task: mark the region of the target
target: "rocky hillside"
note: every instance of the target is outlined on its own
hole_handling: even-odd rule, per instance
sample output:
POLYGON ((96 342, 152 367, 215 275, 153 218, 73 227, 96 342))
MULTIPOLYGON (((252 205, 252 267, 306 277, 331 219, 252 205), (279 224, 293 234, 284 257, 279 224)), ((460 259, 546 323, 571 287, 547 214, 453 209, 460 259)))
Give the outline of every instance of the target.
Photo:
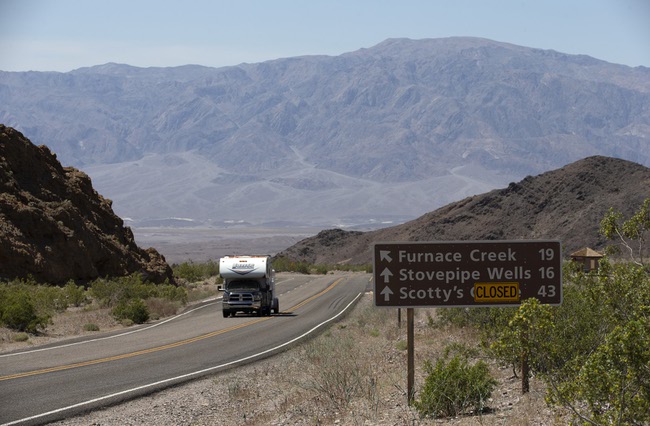
POLYGON ((74 168, 61 166, 56 157, 46 146, 36 146, 15 129, 0 125, 0 279, 24 278, 30 275, 40 282, 63 283, 71 279, 83 281, 105 276, 122 276, 137 272, 142 273, 145 278, 154 282, 162 282, 166 279, 173 280, 171 269, 162 256, 154 249, 142 250, 135 244, 132 232, 112 210, 111 201, 98 194, 93 188, 90 178, 84 173, 74 168))
POLYGON ((537 176, 529 176, 517 183, 512 183, 506 188, 467 198, 440 208, 402 225, 366 233, 345 231, 338 229, 323 231, 314 237, 306 239, 278 254, 292 259, 317 263, 336 263, 341 262, 358 264, 371 263, 371 244, 381 241, 436 241, 475 240, 560 239, 565 255, 586 246, 596 249, 601 248, 607 243, 598 233, 600 221, 611 206, 629 217, 640 207, 644 199, 650 198, 650 169, 629 161, 607 157, 593 156, 537 176))
POLYGON ((96 189, 115 201, 114 210, 122 217, 140 221, 144 219, 186 218, 218 225, 228 222, 311 224, 321 227, 361 224, 368 220, 403 222, 456 200, 504 186, 514 181, 561 167, 587 156, 600 155, 622 158, 650 167, 650 68, 616 65, 582 55, 572 55, 475 38, 390 39, 372 47, 334 56, 306 56, 219 68, 189 66, 170 68, 139 68, 115 63, 66 72, 0 72, 0 122, 18 129, 37 144, 47 144, 64 164, 82 168, 92 177, 96 189))

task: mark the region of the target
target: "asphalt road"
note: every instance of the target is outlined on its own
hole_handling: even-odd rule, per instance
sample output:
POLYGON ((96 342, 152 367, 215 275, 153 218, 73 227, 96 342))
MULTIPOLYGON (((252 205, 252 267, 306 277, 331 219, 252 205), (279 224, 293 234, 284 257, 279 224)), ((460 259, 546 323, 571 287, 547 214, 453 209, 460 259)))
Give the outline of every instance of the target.
POLYGON ((239 316, 223 319, 220 300, 208 301, 195 306, 172 318, 117 333, 99 335, 92 338, 71 340, 16 353, 0 354, 0 424, 43 424, 144 395, 171 386, 261 359, 288 348, 297 341, 322 331, 332 322, 342 317, 369 287, 370 274, 357 274, 314 276, 279 274, 276 278, 276 289, 280 303, 280 313, 269 317, 239 316))

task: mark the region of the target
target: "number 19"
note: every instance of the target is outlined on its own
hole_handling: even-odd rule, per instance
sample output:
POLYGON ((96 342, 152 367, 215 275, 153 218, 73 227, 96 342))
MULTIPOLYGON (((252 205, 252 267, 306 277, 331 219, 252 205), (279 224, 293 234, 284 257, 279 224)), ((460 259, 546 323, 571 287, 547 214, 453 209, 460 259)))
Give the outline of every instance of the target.
POLYGON ((553 260, 555 251, 551 248, 545 248, 539 250, 541 260, 544 261, 548 261, 553 260))

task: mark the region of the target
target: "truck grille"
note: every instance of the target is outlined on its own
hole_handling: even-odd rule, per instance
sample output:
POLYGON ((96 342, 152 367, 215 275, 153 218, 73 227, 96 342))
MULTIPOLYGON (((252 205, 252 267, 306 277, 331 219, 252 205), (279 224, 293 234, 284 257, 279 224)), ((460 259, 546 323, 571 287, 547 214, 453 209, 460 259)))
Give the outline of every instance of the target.
POLYGON ((238 294, 240 293, 236 293, 234 294, 230 294, 229 301, 232 302, 251 302, 252 304, 253 298, 252 294, 248 293, 244 293, 238 294))

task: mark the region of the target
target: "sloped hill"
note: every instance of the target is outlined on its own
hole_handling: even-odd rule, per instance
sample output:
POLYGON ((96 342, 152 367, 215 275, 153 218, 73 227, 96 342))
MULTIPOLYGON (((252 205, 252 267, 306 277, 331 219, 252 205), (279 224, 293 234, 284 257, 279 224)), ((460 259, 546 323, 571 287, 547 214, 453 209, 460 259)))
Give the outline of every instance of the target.
POLYGON ((84 173, 71 167, 62 167, 53 153, 45 146, 36 147, 19 132, 14 129, 0 125, 0 279, 25 278, 30 275, 40 282, 63 283, 69 280, 86 280, 109 276, 122 276, 137 272, 153 282, 173 281, 171 269, 162 256, 154 249, 143 250, 136 245, 131 230, 123 225, 123 221, 113 213, 111 206, 112 202, 98 194, 93 188, 90 178, 84 173))
POLYGON ((598 233, 600 221, 611 206, 628 217, 650 196, 650 169, 630 161, 600 156, 593 156, 537 176, 529 176, 517 183, 512 183, 506 188, 467 198, 440 208, 402 225, 366 233, 343 231, 339 229, 323 231, 316 236, 306 239, 278 254, 292 259, 317 263, 336 263, 341 262, 359 264, 371 262, 371 244, 381 241, 422 241, 556 239, 561 241, 565 255, 586 246, 596 249, 602 248, 606 242, 598 233))

